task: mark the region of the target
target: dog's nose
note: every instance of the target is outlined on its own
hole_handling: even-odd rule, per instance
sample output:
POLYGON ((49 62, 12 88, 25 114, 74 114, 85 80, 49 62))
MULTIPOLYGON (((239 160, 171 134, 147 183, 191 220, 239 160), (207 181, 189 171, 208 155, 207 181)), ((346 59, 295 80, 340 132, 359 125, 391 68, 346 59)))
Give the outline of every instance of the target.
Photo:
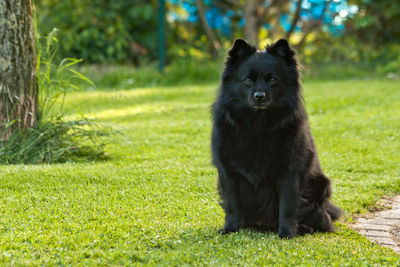
POLYGON ((263 92, 257 91, 253 94, 253 98, 258 101, 264 100, 266 96, 267 95, 263 92))

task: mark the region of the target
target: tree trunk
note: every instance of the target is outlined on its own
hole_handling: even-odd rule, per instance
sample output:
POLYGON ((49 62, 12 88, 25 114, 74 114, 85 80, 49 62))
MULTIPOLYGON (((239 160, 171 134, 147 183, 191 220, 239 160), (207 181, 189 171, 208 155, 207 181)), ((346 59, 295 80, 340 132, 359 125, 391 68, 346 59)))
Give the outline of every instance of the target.
POLYGON ((212 56, 214 57, 218 54, 218 50, 222 47, 215 35, 213 30, 211 29, 206 20, 205 15, 203 0, 196 0, 196 3, 199 17, 206 34, 209 40, 210 44, 210 51, 212 56))
POLYGON ((32 127, 37 120, 38 114, 38 89, 36 71, 36 59, 35 42, 32 17, 32 9, 31 0, 1 0, 0 3, 0 140, 4 140, 8 139, 14 129, 32 127), (6 131, 6 125, 14 121, 13 126, 6 131))
POLYGON ((246 3, 244 13, 245 21, 244 30, 244 34, 245 38, 250 44, 254 45, 258 48, 259 41, 258 37, 259 33, 259 25, 258 12, 259 0, 247 0, 246 3))

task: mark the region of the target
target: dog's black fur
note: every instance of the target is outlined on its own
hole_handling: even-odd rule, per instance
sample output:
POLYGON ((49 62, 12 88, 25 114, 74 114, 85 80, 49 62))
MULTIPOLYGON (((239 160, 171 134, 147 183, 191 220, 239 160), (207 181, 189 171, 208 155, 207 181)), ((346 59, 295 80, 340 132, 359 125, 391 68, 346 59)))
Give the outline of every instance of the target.
POLYGON ((293 51, 286 40, 282 39, 259 52, 243 39, 237 39, 229 51, 224 70, 218 96, 212 108, 213 121, 212 140, 212 149, 213 163, 218 170, 218 185, 225 216, 225 224, 222 233, 235 232, 242 228, 253 228, 267 230, 277 230, 280 238, 289 238, 306 233, 334 231, 333 221, 339 218, 341 210, 330 202, 331 188, 329 179, 322 172, 302 101, 298 64, 293 51))

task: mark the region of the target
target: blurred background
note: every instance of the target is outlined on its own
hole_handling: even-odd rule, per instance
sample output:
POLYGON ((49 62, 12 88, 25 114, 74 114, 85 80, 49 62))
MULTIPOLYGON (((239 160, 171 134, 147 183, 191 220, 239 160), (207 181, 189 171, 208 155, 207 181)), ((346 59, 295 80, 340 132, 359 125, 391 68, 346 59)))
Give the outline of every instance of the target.
POLYGON ((395 0, 224 0, 61 0, 36 0, 36 15, 37 33, 44 37, 54 28, 58 29, 57 55, 61 58, 71 57, 83 59, 84 65, 81 71, 97 83, 109 88, 129 88, 160 85, 173 85, 194 82, 201 83, 218 81, 221 70, 224 56, 235 38, 244 38, 261 49, 267 44, 280 38, 287 38, 296 50, 302 63, 305 79, 320 78, 336 79, 358 77, 383 76, 394 80, 398 77, 400 65, 400 1, 395 0))

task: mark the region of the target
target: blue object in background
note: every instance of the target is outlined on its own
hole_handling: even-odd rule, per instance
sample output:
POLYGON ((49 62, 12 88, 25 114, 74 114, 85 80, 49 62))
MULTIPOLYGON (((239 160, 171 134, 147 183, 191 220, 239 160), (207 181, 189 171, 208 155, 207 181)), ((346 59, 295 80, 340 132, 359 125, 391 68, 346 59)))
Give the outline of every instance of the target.
MULTIPOLYGON (((304 22, 321 20, 324 29, 334 35, 340 35, 344 28, 344 22, 346 18, 351 16, 358 12, 358 7, 353 5, 351 6, 347 5, 347 0, 337 0, 333 1, 323 0, 303 0, 301 5, 300 18, 304 22)), ((205 14, 206 20, 211 29, 220 31, 224 35, 229 37, 232 33, 232 16, 243 16, 243 11, 242 13, 236 15, 234 10, 225 11, 215 6, 211 0, 204 0, 203 2, 206 8, 205 14)), ((194 23, 198 21, 197 8, 195 0, 168 0, 171 4, 182 7, 188 14, 186 20, 191 23, 194 23)), ((296 12, 297 0, 290 3, 289 13, 282 13, 279 19, 280 24, 286 32, 291 28, 293 14, 296 12)), ((245 21, 244 16, 238 22, 238 27, 244 27, 245 21)), ((296 25, 295 32, 301 31, 300 25, 296 25)), ((267 23, 262 26, 268 29, 270 28, 270 24, 267 23)))
POLYGON ((280 23, 282 27, 285 31, 285 32, 289 31, 289 30, 291 27, 292 22, 289 14, 285 13, 282 13, 280 19, 280 23))

